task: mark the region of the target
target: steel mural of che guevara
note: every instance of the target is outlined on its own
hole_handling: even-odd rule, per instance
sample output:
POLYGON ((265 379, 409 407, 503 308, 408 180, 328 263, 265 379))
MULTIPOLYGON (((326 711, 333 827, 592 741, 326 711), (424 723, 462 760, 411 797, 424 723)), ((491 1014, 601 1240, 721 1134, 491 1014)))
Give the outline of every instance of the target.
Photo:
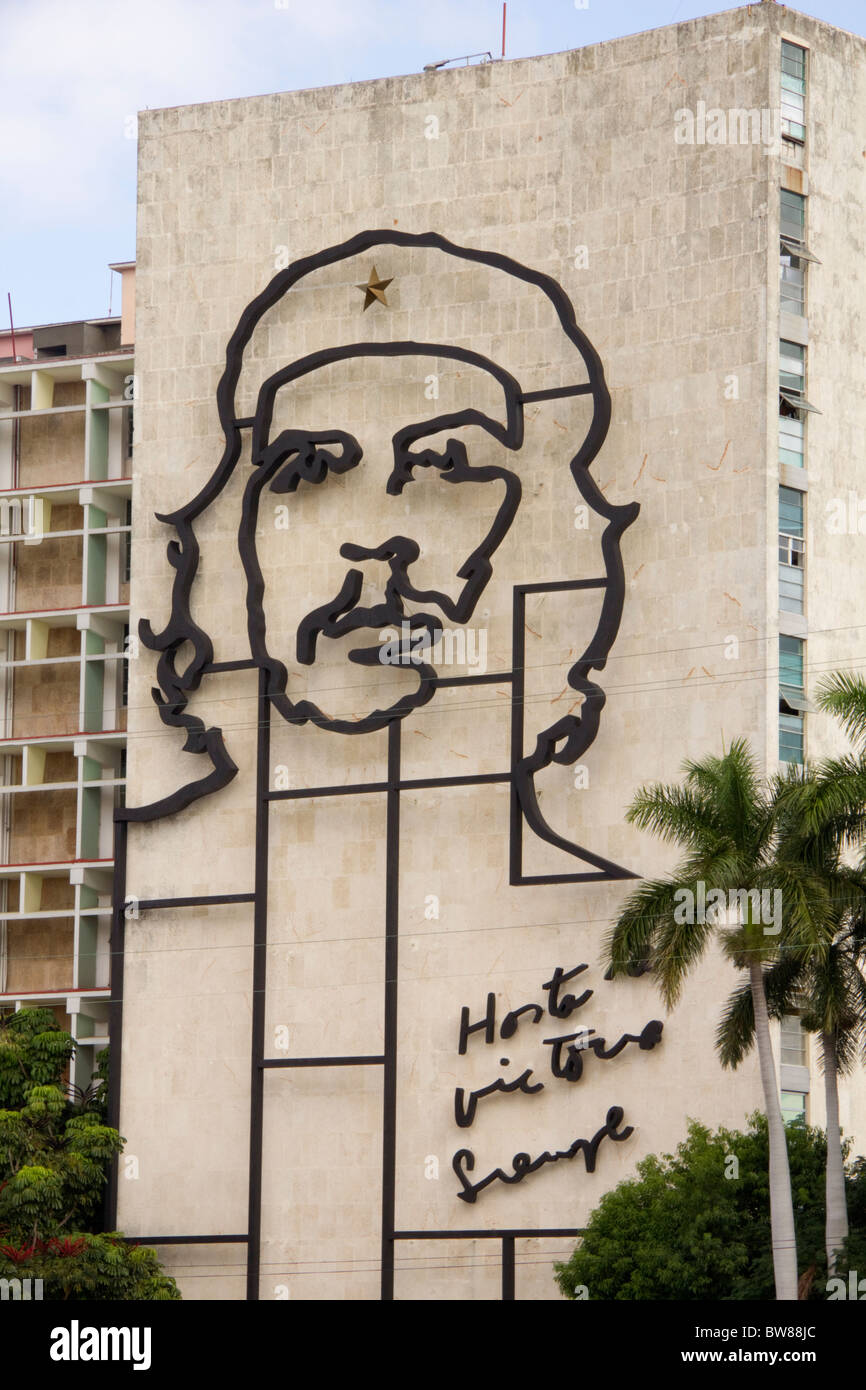
MULTIPOLYGON (((257 671, 255 881, 229 893, 187 897, 189 911, 229 900, 250 902, 254 924, 249 1212, 247 1233, 248 1296, 258 1298, 261 1278, 262 1166, 266 1071, 296 1068, 326 1079, 334 1067, 381 1071, 381 1292, 393 1297, 395 1243, 400 1239, 397 1145, 400 1074, 401 803, 466 789, 508 799, 499 844, 502 889, 616 881, 634 876, 595 845, 588 821, 576 836, 543 807, 539 786, 547 770, 576 768, 595 740, 606 697, 598 680, 618 632, 625 592, 620 543, 640 508, 609 503, 591 471, 608 433, 611 410, 602 364, 559 283, 503 255, 455 245, 436 232, 369 231, 286 266, 245 309, 228 343, 216 404, 225 446, 217 467, 190 502, 158 518, 174 531, 167 555, 173 574, 170 614, 164 626, 140 620, 141 644, 157 656, 154 696, 161 719, 200 770, 163 797, 119 810, 114 960, 123 960, 124 846, 138 823, 194 816, 239 775, 232 730, 208 722, 208 691, 222 671, 257 671), (275 871, 269 823, 282 807, 315 803, 318 817, 344 798, 383 805, 381 1035, 363 1052, 276 1055, 266 1039, 270 889, 275 871), (218 608, 200 599, 202 581, 217 570, 245 597, 246 650, 225 647, 218 608), (558 660, 540 682, 532 650, 535 605, 548 601, 558 660), (446 335, 424 286, 468 284, 467 309, 446 335), (315 292, 321 286, 353 296, 355 339, 316 310, 315 292), (208 516, 231 503, 236 555, 208 540, 208 516), (455 750, 450 728, 475 717, 484 731, 484 755, 455 750), (273 750, 284 727, 305 744, 303 775, 273 750), (533 352, 541 322, 556 354, 546 361, 533 352), (383 752, 381 773, 369 776, 363 741, 383 752), (440 762, 417 740, 442 743, 440 762), (428 321, 440 329, 427 340, 417 332, 428 321), (310 777, 310 756, 324 771, 310 777)), ((548 1072, 496 1057, 507 1074, 484 1087, 452 1086, 454 1155, 448 1154, 449 1231, 466 1225, 466 1205, 482 1207, 490 1184, 506 1190, 549 1164, 576 1158, 592 1172, 600 1144, 624 1141, 632 1131, 618 1104, 540 1154, 521 1153, 488 1171, 463 1132, 496 1107, 531 1105, 544 1084, 572 1083, 625 1050, 653 1050, 662 1035, 657 1020, 610 1040, 575 1024, 594 990, 568 994, 565 985, 590 967, 570 942, 571 959, 541 954, 546 977, 526 973, 526 996, 499 1010, 495 992, 468 1002, 457 978, 447 1028, 455 1063, 476 1044, 514 1051, 521 1036, 541 1043, 548 1072)), ((122 966, 113 980, 116 1081, 119 1073, 122 966)), ((504 1234, 502 1255, 513 1271, 513 1237, 504 1234)), ((139 904, 143 911, 179 900, 171 896, 139 904)))

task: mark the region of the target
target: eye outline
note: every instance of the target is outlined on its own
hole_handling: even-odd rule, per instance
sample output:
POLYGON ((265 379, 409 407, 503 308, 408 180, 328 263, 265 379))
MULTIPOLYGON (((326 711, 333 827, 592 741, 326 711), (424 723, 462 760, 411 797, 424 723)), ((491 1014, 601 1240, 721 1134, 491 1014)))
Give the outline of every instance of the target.
POLYGON ((506 438, 507 428, 483 412, 471 408, 464 411, 429 419, 420 424, 406 427, 392 437, 394 464, 385 488, 389 495, 400 495, 406 484, 415 481, 411 473, 415 467, 437 466, 445 481, 453 483, 476 480, 485 481, 494 476, 504 476, 511 471, 496 465, 470 465, 467 445, 464 440, 450 436, 445 441, 446 454, 438 453, 428 448, 413 454, 411 446, 420 440, 441 434, 453 428, 478 427, 513 452, 518 451, 523 440, 510 442, 506 438))
MULTIPOLYGON (((469 463, 467 447, 464 441, 454 437, 446 438, 443 451, 427 448, 414 452, 409 445, 426 436, 418 435, 414 438, 404 439, 404 431, 392 439, 394 465, 386 485, 386 491, 391 495, 400 495, 406 484, 416 481, 413 475, 414 469, 432 467, 442 474, 445 481, 456 482, 468 480, 473 470, 469 463)), ((442 431, 429 431, 427 437, 442 431)))
POLYGON ((340 430, 320 431, 284 430, 263 451, 258 463, 265 469, 269 489, 278 495, 296 492, 301 481, 316 487, 324 482, 330 473, 340 475, 356 467, 363 457, 363 449, 357 440, 347 432, 340 430), (335 444, 341 447, 340 453, 323 446, 335 444))

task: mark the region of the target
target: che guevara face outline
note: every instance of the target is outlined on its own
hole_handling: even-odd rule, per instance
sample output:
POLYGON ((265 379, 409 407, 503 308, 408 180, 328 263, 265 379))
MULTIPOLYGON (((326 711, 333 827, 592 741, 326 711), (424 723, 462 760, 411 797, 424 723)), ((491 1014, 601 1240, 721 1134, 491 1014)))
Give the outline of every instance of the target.
MULTIPOLYGON (((626 593, 620 539, 640 511, 637 501, 621 505, 607 501, 590 470, 603 445, 610 425, 611 403, 600 355, 577 322, 572 302, 558 281, 503 254, 455 244, 438 232, 410 233, 390 228, 362 231, 341 242, 300 258, 278 273, 245 308, 226 346, 226 364, 217 389, 217 413, 226 444, 219 462, 198 493, 177 510, 156 516, 176 532, 166 551, 174 572, 170 618, 158 632, 143 618, 138 626, 143 645, 159 654, 153 695, 164 724, 185 731, 184 752, 205 755, 204 771, 168 796, 143 806, 118 808, 117 818, 126 821, 149 821, 173 814, 226 786, 239 772, 219 727, 211 726, 189 708, 191 697, 222 663, 215 661, 212 635, 194 618, 191 603, 202 551, 196 523, 218 498, 241 461, 245 432, 255 432, 253 474, 243 500, 251 516, 264 480, 270 427, 274 393, 282 383, 298 373, 358 352, 371 355, 432 355, 480 365, 500 381, 507 401, 505 426, 471 410, 458 415, 455 422, 481 424, 515 453, 523 443, 523 408, 527 403, 587 394, 592 418, 583 439, 574 442, 561 468, 564 486, 574 487, 587 506, 602 519, 603 578, 589 583, 603 590, 601 613, 595 629, 564 675, 568 685, 583 700, 578 714, 570 712, 538 732, 533 750, 515 758, 512 773, 516 795, 527 824, 540 837, 597 866, 597 873, 576 877, 618 878, 632 875, 564 839, 546 826, 535 796, 534 776, 552 763, 573 764, 594 741, 605 696, 593 675, 604 667, 619 628, 626 593), (488 359, 445 343, 364 343, 317 352, 270 378, 271 394, 261 391, 255 417, 243 417, 238 410, 238 389, 252 335, 265 315, 310 274, 333 268, 341 280, 357 282, 342 263, 372 251, 383 254, 386 247, 400 255, 420 251, 433 255, 443 270, 480 266, 527 290, 553 311, 561 333, 562 359, 550 385, 525 391, 510 374, 488 359)), ((259 668, 267 699, 289 719, 320 721, 320 710, 285 699, 285 668, 269 656, 253 536, 242 522, 237 541, 248 580, 247 604, 250 659, 259 668)), ((466 613, 476 603, 496 549, 510 521, 500 516, 473 558, 478 568, 466 590, 466 613)), ((435 690, 432 669, 420 666, 421 683, 407 705, 349 723, 340 731, 355 734, 377 728, 417 706, 435 690)), ((408 554, 388 556, 394 577, 391 603, 407 598, 410 586, 408 554)), ((298 448, 298 484, 328 460, 298 448)), ((515 586, 515 604, 523 591, 547 587, 540 573, 515 586)), ((450 416, 424 426, 447 429, 450 416)), ((328 437, 314 441, 327 451, 328 437)), ((584 580, 565 587, 585 587, 584 580)))
MULTIPOLYGON (((291 723, 313 723, 331 732, 355 734, 374 731, 430 701, 435 691, 436 670, 417 656, 419 649, 433 644, 442 628, 441 615, 457 625, 468 622, 493 572, 492 557, 514 521, 523 491, 517 473, 498 465, 473 465, 465 441, 451 436, 437 449, 423 448, 424 439, 469 425, 477 425, 510 450, 518 451, 523 443, 523 411, 517 381, 491 361, 469 350, 417 343, 363 344, 314 354, 282 368, 262 385, 252 428, 252 472, 245 489, 239 533, 239 549, 247 580, 247 604, 252 656, 268 674, 268 694, 275 708, 291 723), (266 586, 254 540, 260 499, 264 489, 289 497, 303 487, 324 485, 330 473, 345 474, 357 468, 364 454, 356 437, 340 429, 317 431, 285 429, 270 440, 274 404, 280 388, 334 362, 366 356, 445 356, 490 371, 504 392, 505 423, 473 408, 444 414, 402 428, 391 437, 393 464, 385 485, 386 494, 399 497, 418 469, 436 469, 447 484, 500 482, 505 487, 495 518, 481 542, 468 556, 457 558, 448 568, 464 582, 456 599, 439 589, 416 587, 411 569, 421 550, 415 538, 395 534, 372 548, 344 542, 339 553, 348 561, 378 560, 388 564, 389 574, 382 603, 360 606, 363 574, 350 568, 338 593, 306 615, 297 630, 296 661, 305 667, 314 664, 319 640, 370 632, 407 623, 413 650, 412 670, 418 679, 416 689, 382 710, 378 708, 360 719, 333 718, 308 699, 293 699, 285 692, 289 668, 267 648, 266 586), (405 601, 439 610, 406 613, 405 601)), ((360 666, 380 665, 382 648, 379 640, 353 650, 348 658, 360 666)))

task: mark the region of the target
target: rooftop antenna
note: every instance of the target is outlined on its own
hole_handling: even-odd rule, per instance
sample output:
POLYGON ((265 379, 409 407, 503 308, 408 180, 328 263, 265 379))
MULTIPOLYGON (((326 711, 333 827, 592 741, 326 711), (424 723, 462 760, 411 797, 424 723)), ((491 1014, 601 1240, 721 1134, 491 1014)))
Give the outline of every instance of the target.
MULTIPOLYGON (((466 55, 462 55, 458 58, 442 60, 424 65, 423 71, 430 73, 446 67, 453 63, 464 62, 467 66, 474 59, 480 59, 482 63, 486 61, 495 61, 490 51, 466 55)), ((506 50, 506 12, 507 6, 504 1, 502 8, 502 58, 504 58, 506 50)))
POLYGON ((494 61, 490 51, 486 51, 467 55, 462 55, 458 58, 442 60, 438 62, 424 65, 423 72, 432 72, 445 67, 452 63, 464 62, 467 66, 474 59, 479 59, 481 63, 490 62, 494 61))

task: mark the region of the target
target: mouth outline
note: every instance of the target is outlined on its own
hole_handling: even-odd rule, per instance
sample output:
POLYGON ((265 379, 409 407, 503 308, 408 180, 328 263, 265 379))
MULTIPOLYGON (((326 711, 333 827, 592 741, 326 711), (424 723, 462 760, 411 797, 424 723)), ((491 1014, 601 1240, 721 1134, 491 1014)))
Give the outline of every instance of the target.
MULTIPOLYGON (((404 623, 409 623, 409 640, 414 632, 424 631, 429 639, 423 647, 433 646, 442 630, 442 621, 435 613, 406 614, 401 597, 388 581, 385 602, 364 608, 358 604, 363 584, 363 573, 353 568, 347 573, 338 594, 306 615, 299 624, 296 635, 296 654, 299 664, 310 666, 315 664, 319 635, 335 640, 361 630, 378 631, 384 627, 396 625, 405 634, 404 623)), ((359 665, 384 665, 388 664, 422 666, 420 662, 402 660, 403 655, 418 651, 419 647, 407 646, 405 635, 400 638, 399 662, 383 663, 380 652, 390 643, 384 641, 352 649, 348 654, 348 659, 359 665)))
POLYGON ((419 655, 434 647, 442 634, 443 626, 440 618, 429 614, 415 614, 403 618, 400 624, 401 634, 394 659, 384 660, 382 654, 386 649, 393 648, 396 639, 386 639, 365 647, 352 649, 348 654, 348 659, 356 664, 366 666, 393 666, 403 669, 407 667, 419 667, 424 664, 419 655), (412 637, 419 633, 425 634, 426 640, 420 645, 413 644, 412 637), (408 621, 409 633, 407 638, 404 625, 408 621))

